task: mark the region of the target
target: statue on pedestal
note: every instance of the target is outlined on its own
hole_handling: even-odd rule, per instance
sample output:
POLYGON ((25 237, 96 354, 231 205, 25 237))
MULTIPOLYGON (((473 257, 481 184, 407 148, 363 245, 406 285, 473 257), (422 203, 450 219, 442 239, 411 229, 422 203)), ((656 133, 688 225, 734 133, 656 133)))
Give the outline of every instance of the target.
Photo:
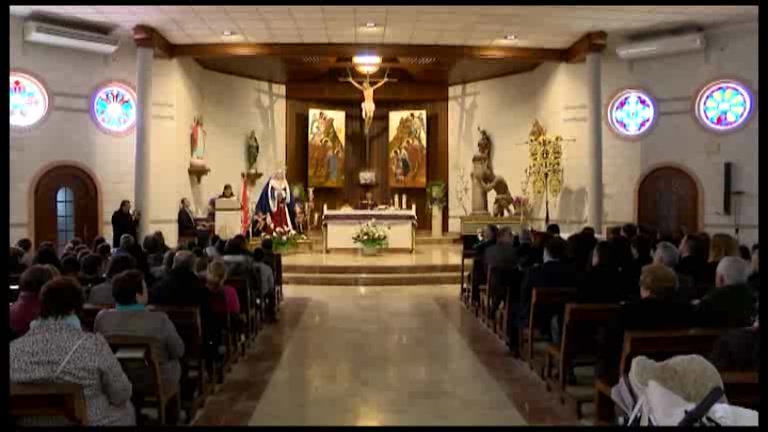
POLYGON ((252 130, 249 135, 246 144, 246 149, 247 171, 244 173, 249 185, 253 186, 257 180, 263 175, 257 171, 257 164, 260 148, 259 143, 254 130, 252 130))
POLYGON ((210 170, 207 166, 205 161, 206 139, 207 132, 204 129, 202 116, 199 116, 194 118, 191 130, 190 141, 191 159, 188 171, 190 175, 196 177, 199 183, 202 176, 206 175, 210 170))
POLYGON ((512 214, 510 207, 512 199, 507 183, 503 177, 494 174, 492 166, 491 153, 492 143, 489 136, 485 130, 479 129, 481 135, 481 139, 478 143, 478 152, 472 157, 473 169, 470 175, 473 183, 472 210, 472 215, 483 215, 488 214, 488 208, 487 195, 489 191, 494 190, 496 195, 493 207, 493 216, 498 217, 503 217, 505 213, 512 214))

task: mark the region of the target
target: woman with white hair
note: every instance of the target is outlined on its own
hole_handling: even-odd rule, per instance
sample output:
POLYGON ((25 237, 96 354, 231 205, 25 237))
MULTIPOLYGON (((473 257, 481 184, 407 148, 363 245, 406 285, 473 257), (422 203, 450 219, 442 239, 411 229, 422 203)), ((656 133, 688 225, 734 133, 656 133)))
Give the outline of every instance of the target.
POLYGON ((755 313, 756 293, 747 283, 751 265, 740 257, 726 256, 720 260, 716 270, 715 289, 709 292, 699 303, 696 308, 696 320, 699 325, 709 327, 725 327, 730 328, 751 326, 755 313))

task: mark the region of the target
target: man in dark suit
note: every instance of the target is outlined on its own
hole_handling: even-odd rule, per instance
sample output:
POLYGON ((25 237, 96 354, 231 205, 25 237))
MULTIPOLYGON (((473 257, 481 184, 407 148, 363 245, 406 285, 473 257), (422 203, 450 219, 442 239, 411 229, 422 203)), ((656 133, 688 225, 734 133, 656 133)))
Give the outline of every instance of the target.
MULTIPOLYGON (((567 255, 567 242, 559 237, 553 237, 544 245, 543 264, 528 271, 521 286, 521 297, 520 308, 518 312, 518 320, 522 326, 527 326, 533 288, 552 288, 575 287, 579 285, 581 275, 566 261, 567 255)), ((554 307, 538 308, 536 316, 538 322, 534 323, 544 335, 552 336, 551 322, 553 317, 562 315, 564 306, 558 305, 554 307)), ((557 339, 558 335, 553 335, 557 339)))
POLYGON ((121 207, 114 212, 111 219, 113 230, 113 247, 118 248, 121 237, 125 234, 130 234, 134 239, 137 238, 137 228, 140 217, 140 212, 136 211, 133 215, 130 211, 131 207, 131 202, 128 200, 122 200, 120 206, 121 207))
POLYGON ((207 303, 207 291, 201 280, 194 272, 195 258, 194 254, 189 251, 178 251, 174 257, 173 266, 170 272, 157 282, 154 286, 150 294, 150 304, 157 305, 182 306, 200 306, 207 303))
POLYGON ((706 243, 700 235, 689 234, 681 241, 680 248, 680 257, 676 268, 677 274, 686 275, 692 279, 695 289, 695 297, 700 298, 706 293, 707 289, 712 287, 713 281, 708 279, 707 266, 707 260, 708 252, 706 243))
POLYGON ((510 279, 507 274, 516 268, 516 249, 513 244, 514 235, 509 227, 504 227, 499 230, 496 244, 489 246, 485 253, 485 258, 489 271, 489 276, 488 283, 490 296, 492 300, 492 311, 496 310, 501 302, 506 298, 506 292, 510 279))
POLYGON ((756 312, 756 294, 747 283, 749 272, 749 263, 739 257, 723 257, 717 267, 715 281, 715 288, 704 297, 696 306, 696 320, 699 325, 707 327, 746 327, 752 325, 756 312))
POLYGON ((186 197, 181 200, 181 206, 178 213, 178 238, 193 238, 197 236, 197 231, 193 213, 192 214, 190 202, 186 197))

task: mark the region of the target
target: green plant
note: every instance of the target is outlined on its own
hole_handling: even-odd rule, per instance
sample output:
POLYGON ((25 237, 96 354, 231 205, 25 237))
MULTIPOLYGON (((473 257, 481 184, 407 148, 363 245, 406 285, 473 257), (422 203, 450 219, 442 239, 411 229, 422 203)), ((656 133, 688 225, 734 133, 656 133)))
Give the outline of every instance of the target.
POLYGON ((299 202, 303 202, 305 198, 305 192, 304 187, 302 183, 297 183, 293 185, 291 190, 293 197, 294 200, 299 202))
POLYGON ((427 184, 427 203, 430 208, 434 206, 441 207, 445 206, 446 202, 446 192, 445 183, 442 181, 433 181, 427 184))
MULTIPOLYGON (((273 250, 278 253, 282 253, 290 249, 298 248, 298 235, 295 231, 291 230, 286 230, 281 228, 277 228, 271 237, 273 242, 273 250)), ((271 236, 263 236, 269 238, 271 236)))

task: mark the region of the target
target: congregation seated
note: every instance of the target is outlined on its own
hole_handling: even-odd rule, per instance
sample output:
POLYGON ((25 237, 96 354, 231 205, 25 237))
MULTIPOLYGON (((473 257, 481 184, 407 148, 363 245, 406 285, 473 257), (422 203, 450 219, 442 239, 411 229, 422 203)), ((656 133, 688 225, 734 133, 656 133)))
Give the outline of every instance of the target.
POLYGON ((18 247, 10 246, 10 262, 8 270, 10 274, 21 274, 28 267, 23 263, 24 255, 24 251, 18 247))
POLYGON ((635 330, 663 330, 693 327, 692 307, 689 303, 679 301, 679 297, 676 293, 678 284, 675 272, 666 266, 658 264, 650 264, 642 268, 639 283, 639 299, 621 303, 619 317, 619 321, 615 327, 604 329, 598 336, 602 346, 596 367, 596 375, 612 384, 616 381, 618 375, 619 361, 624 331, 635 330))
POLYGON ((155 234, 145 236, 142 246, 145 252, 149 268, 151 269, 162 265, 163 258, 163 254, 160 250, 159 245, 159 240, 155 234))
POLYGON ((610 242, 606 241, 601 241, 593 248, 591 267, 584 275, 583 281, 578 288, 577 297, 579 302, 584 303, 617 303, 630 299, 626 291, 627 286, 623 282, 619 268, 618 261, 610 242))
POLYGON ((30 323, 39 316, 40 308, 39 295, 42 288, 46 283, 54 278, 53 274, 47 267, 40 265, 33 265, 23 272, 19 280, 19 292, 18 299, 10 306, 9 311, 10 327, 15 337, 19 337, 25 334, 29 329, 30 323))
POLYGON ((236 315, 240 313, 240 305, 238 296, 235 288, 224 284, 228 276, 226 264, 220 259, 215 259, 208 264, 205 276, 206 286, 209 292, 209 299, 213 313, 220 315, 236 315))
POLYGON ((150 271, 155 280, 159 281, 171 272, 173 265, 174 258, 177 251, 175 249, 171 249, 164 253, 163 258, 161 265, 153 268, 150 271))
POLYGON ((89 304, 109 305, 115 303, 113 295, 112 280, 119 274, 125 271, 135 269, 137 264, 132 256, 125 254, 116 255, 109 261, 108 268, 106 275, 106 281, 91 288, 87 298, 89 304))
POLYGON ((60 261, 53 244, 49 242, 43 242, 38 249, 33 259, 33 265, 50 265, 54 266, 57 270, 61 271, 61 265, 60 261))
MULTIPOLYGON (((684 275, 691 278, 695 287, 703 287, 708 288, 713 285, 714 280, 709 280, 707 274, 707 266, 708 246, 705 238, 699 234, 689 234, 683 238, 680 245, 679 252, 679 259, 676 270, 679 275, 684 275)), ((705 290, 696 290, 695 298, 699 298, 705 294, 705 290)))
POLYGON ((751 325, 756 314, 756 303, 755 292, 746 284, 749 273, 749 264, 739 257, 727 256, 720 259, 716 271, 715 288, 700 300, 696 306, 696 318, 699 325, 703 327, 745 327, 751 325))
POLYGON ((753 327, 736 329, 729 331, 719 338, 710 356, 710 361, 716 366, 718 370, 733 371, 759 371, 760 367, 760 338, 759 321, 755 321, 753 327))
POLYGON ((80 264, 76 255, 68 255, 63 257, 61 261, 61 270, 62 276, 72 277, 77 278, 80 272, 80 264))
POLYGON ((120 237, 118 249, 117 247, 112 254, 112 256, 125 255, 133 256, 132 255, 130 250, 135 242, 135 240, 133 236, 129 234, 124 234, 120 237))
POLYGON ((170 249, 167 245, 162 231, 155 231, 153 235, 157 241, 157 249, 159 253, 163 254, 167 253, 170 249))
POLYGON ((93 252, 97 252, 100 245, 106 243, 106 238, 100 235, 94 238, 91 245, 91 249, 93 252))
POLYGON ((759 285, 760 281, 759 276, 759 250, 756 248, 752 254, 752 271, 748 279, 749 286, 753 289, 755 293, 759 295, 759 285))
MULTIPOLYGON (((128 270, 117 275, 112 281, 113 296, 116 302, 116 309, 104 309, 95 318, 94 331, 107 337, 116 336, 147 337, 157 340, 157 359, 159 363, 161 385, 172 395, 180 385, 181 373, 180 360, 184 354, 185 346, 174 325, 165 313, 147 309, 148 291, 143 275, 139 270, 128 270)), ((127 370, 134 386, 150 389, 154 378, 149 375, 150 370, 141 364, 141 368, 127 370)))
POLYGON ((102 274, 102 270, 103 266, 102 259, 98 254, 91 253, 82 258, 80 265, 80 272, 78 276, 78 279, 80 283, 84 288, 89 287, 91 288, 106 281, 102 274))
POLYGON ((509 227, 503 227, 498 231, 496 243, 487 247, 484 260, 487 268, 492 268, 496 271, 490 274, 490 278, 488 280, 489 294, 492 300, 491 310, 495 311, 506 296, 506 290, 511 282, 510 273, 517 267, 517 258, 516 249, 513 242, 514 238, 512 231, 509 227))
POLYGON ((265 263, 267 255, 263 248, 256 248, 253 252, 253 263, 254 269, 258 271, 261 291, 261 295, 266 296, 269 292, 274 292, 275 282, 273 270, 265 263))
MULTIPOLYGON (((87 417, 87 426, 135 426, 134 408, 131 402, 132 386, 121 366, 103 336, 83 331, 78 316, 82 309, 84 296, 78 282, 71 278, 57 278, 46 283, 40 292, 40 318, 31 323, 29 332, 10 343, 10 383, 37 383, 46 382, 79 384, 83 386, 87 417)), ((28 417, 19 419, 19 424, 23 426, 44 425, 50 426, 67 424, 66 419, 51 417, 28 417)))
POLYGON ((23 251, 23 256, 21 262, 25 267, 29 267, 32 265, 32 261, 34 256, 32 248, 32 243, 30 239, 26 238, 21 238, 23 239, 18 240, 15 246, 23 251))
POLYGON ((175 254, 171 271, 156 283, 153 287, 150 293, 150 304, 157 305, 180 306, 199 306, 206 302, 207 296, 207 292, 202 282, 194 272, 195 261, 195 257, 193 253, 189 251, 180 251, 175 254))
POLYGON ((227 241, 222 259, 226 265, 231 277, 240 277, 245 278, 249 277, 252 272, 252 258, 250 257, 245 245, 245 238, 241 235, 237 235, 227 241))
POLYGON ((682 301, 691 301, 698 298, 693 279, 689 276, 676 271, 677 265, 679 261, 679 256, 677 248, 671 243, 666 241, 662 241, 657 244, 653 257, 653 263, 666 266, 675 271, 678 281, 678 293, 682 301))
MULTIPOLYGON (((521 286, 521 300, 520 309, 517 314, 521 326, 527 326, 528 315, 533 289, 576 287, 580 285, 582 274, 576 271, 572 264, 567 261, 567 245, 565 240, 557 236, 546 241, 543 254, 543 264, 532 268, 526 273, 521 286)), ((557 340, 558 336, 552 332, 552 318, 562 315, 562 305, 558 306, 542 308, 540 312, 537 311, 537 323, 533 323, 544 336, 551 340, 557 340)))
POLYGON ((481 239, 474 247, 475 255, 473 258, 473 263, 471 279, 471 288, 472 302, 475 303, 479 302, 479 286, 487 283, 486 279, 487 275, 487 267, 485 253, 486 249, 495 244, 498 231, 498 227, 494 225, 489 225, 484 228, 481 239))
POLYGON ((96 246, 95 253, 101 257, 103 266, 106 268, 107 264, 111 258, 112 254, 112 249, 109 243, 104 242, 96 246))
POLYGON ((719 233, 713 235, 710 241, 709 256, 704 276, 706 281, 712 286, 714 286, 717 268, 721 259, 725 257, 738 257, 738 243, 736 239, 727 234, 719 233))
POLYGON ((273 242, 271 238, 267 238, 262 240, 261 245, 261 249, 264 251, 265 255, 263 262, 272 270, 273 274, 275 273, 275 260, 273 248, 273 242))

